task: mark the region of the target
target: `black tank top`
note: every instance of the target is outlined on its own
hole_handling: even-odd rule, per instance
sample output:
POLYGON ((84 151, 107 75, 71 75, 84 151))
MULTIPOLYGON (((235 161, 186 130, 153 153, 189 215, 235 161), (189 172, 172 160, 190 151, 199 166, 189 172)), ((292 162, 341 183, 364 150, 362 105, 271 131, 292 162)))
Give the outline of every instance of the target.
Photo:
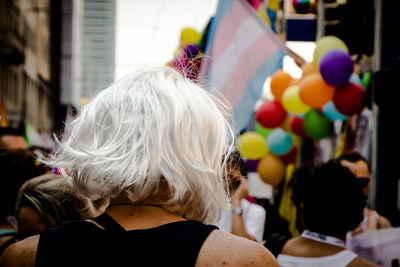
POLYGON ((207 225, 197 221, 189 220, 170 223, 153 228, 127 231, 109 216, 105 213, 93 219, 106 230, 101 229, 92 223, 85 221, 70 221, 58 227, 46 230, 40 236, 36 257, 36 266, 66 266, 70 267, 78 266, 194 266, 201 247, 206 239, 212 231, 219 228, 213 225, 207 225))

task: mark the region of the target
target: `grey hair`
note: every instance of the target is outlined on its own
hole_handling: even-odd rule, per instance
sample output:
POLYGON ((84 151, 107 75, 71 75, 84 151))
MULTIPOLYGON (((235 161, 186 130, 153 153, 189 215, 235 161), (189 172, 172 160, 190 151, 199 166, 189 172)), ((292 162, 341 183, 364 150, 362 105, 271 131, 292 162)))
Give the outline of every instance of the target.
POLYGON ((115 198, 124 195, 134 202, 143 200, 162 192, 163 188, 167 186, 168 196, 162 205, 172 212, 185 214, 187 218, 209 223, 218 221, 222 207, 227 206, 229 200, 227 194, 224 173, 226 155, 233 150, 234 134, 227 120, 229 108, 221 99, 208 92, 180 74, 172 68, 161 66, 138 70, 118 81, 98 94, 90 103, 83 107, 81 113, 68 124, 59 148, 53 156, 44 163, 60 168, 65 176, 81 194, 91 199, 97 199, 105 197, 115 198))

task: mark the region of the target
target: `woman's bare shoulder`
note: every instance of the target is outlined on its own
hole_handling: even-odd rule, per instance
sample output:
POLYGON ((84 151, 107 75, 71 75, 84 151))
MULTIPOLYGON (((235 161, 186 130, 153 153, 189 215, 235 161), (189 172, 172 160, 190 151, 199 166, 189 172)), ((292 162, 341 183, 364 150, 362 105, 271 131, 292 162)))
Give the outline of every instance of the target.
POLYGON ((30 237, 11 245, 6 249, 4 253, 0 258, 0 266, 26 266, 26 267, 35 265, 36 255, 37 248, 39 240, 39 234, 34 236, 30 237))
POLYGON ((278 267, 278 264, 275 258, 265 247, 258 243, 245 238, 239 237, 223 231, 214 230, 206 240, 201 249, 196 264, 197 267, 202 266, 221 266, 225 265, 234 266, 265 266, 278 267))

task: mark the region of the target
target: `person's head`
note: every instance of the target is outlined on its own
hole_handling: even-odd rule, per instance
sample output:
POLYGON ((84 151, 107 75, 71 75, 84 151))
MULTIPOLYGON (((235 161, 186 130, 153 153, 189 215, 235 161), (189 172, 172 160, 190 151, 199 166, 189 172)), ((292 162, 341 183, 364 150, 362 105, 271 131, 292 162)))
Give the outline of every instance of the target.
POLYGON ((17 149, 27 149, 28 147, 23 136, 23 131, 22 133, 20 129, 16 129, 9 127, 0 127, 0 150, 17 149))
POLYGON ((9 150, 0 151, 0 201, 1 205, 0 214, 0 219, 14 214, 14 210, 17 194, 19 189, 25 181, 32 178, 46 173, 49 170, 43 165, 37 163, 34 154, 30 151, 26 149, 13 149, 9 150))
POLYGON ((78 220, 90 218, 96 213, 91 202, 87 199, 80 196, 74 192, 71 186, 66 182, 64 178, 58 175, 50 174, 45 174, 26 181, 19 190, 17 198, 17 202, 15 207, 18 226, 18 234, 25 236, 37 234, 48 228, 57 226, 69 220, 78 220))
POLYGON ((138 70, 101 92, 88 104, 84 106, 81 112, 70 124, 58 150, 48 164, 58 167, 80 193, 92 199, 97 199, 107 196, 114 200, 127 199, 134 202, 148 202, 157 198, 168 211, 185 214, 187 218, 210 222, 218 220, 222 206, 229 202, 224 189, 222 160, 233 139, 232 131, 224 115, 226 111, 225 106, 214 96, 169 67, 153 67, 138 70), (62 170, 68 169, 69 175, 62 170))
POLYGON ((339 162, 332 160, 324 164, 311 168, 302 167, 295 171, 293 175, 294 182, 292 199, 298 211, 298 219, 301 227, 300 231, 305 229, 323 234, 344 238, 347 232, 356 228, 363 219, 363 212, 366 201, 359 182, 352 172, 347 168, 343 167, 339 162))
POLYGON ((226 169, 227 175, 227 180, 230 194, 231 193, 233 193, 239 187, 240 183, 240 177, 244 177, 247 178, 248 170, 246 165, 239 152, 235 151, 229 155, 227 163, 227 171, 226 169))
POLYGON ((343 166, 348 167, 353 174, 357 177, 362 185, 364 193, 367 197, 369 188, 370 180, 370 173, 368 161, 360 154, 356 152, 350 152, 352 153, 347 153, 342 155, 338 157, 338 159, 343 166))

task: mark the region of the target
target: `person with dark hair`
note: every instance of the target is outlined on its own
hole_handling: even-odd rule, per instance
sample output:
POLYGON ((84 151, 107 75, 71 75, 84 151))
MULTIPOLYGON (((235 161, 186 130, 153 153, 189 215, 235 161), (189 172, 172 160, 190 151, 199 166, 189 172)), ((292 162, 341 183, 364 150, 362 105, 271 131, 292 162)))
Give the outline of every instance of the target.
POLYGON ((346 249, 345 244, 346 236, 347 232, 356 228, 363 218, 363 211, 365 204, 365 198, 358 180, 348 169, 343 167, 336 160, 330 160, 329 162, 312 168, 303 167, 295 171, 293 175, 294 182, 292 199, 297 209, 298 229, 301 235, 287 241, 281 253, 278 257, 278 261, 281 267, 290 266, 302 267, 309 266, 334 266, 336 267, 347 266, 355 267, 360 266, 377 266, 361 258, 356 254, 346 249))
MULTIPOLYGON (((370 183, 370 168, 367 159, 357 152, 351 152, 342 155, 338 157, 338 161, 344 166, 350 169, 351 172, 357 177, 363 188, 363 192, 366 197, 368 196, 369 187, 370 183)), ((368 209, 369 208, 365 207, 364 212, 364 219, 356 230, 352 232, 352 236, 353 235, 366 231, 392 227, 392 225, 388 219, 383 216, 378 214, 376 211, 368 209)))
POLYGON ((30 151, 26 149, 10 149, 8 150, 4 150, 0 152, 0 221, 0 245, 1 245, 14 236, 17 230, 17 225, 14 210, 18 191, 24 182, 32 178, 46 173, 49 170, 44 165, 36 163, 35 155, 30 151))
POLYGON ((217 226, 222 230, 261 243, 263 240, 264 229, 266 216, 266 210, 260 205, 250 202, 246 199, 248 196, 248 184, 247 175, 248 171, 244 161, 238 152, 234 152, 230 156, 227 163, 228 180, 229 188, 229 193, 231 197, 231 206, 230 210, 223 210, 221 218, 217 226))

